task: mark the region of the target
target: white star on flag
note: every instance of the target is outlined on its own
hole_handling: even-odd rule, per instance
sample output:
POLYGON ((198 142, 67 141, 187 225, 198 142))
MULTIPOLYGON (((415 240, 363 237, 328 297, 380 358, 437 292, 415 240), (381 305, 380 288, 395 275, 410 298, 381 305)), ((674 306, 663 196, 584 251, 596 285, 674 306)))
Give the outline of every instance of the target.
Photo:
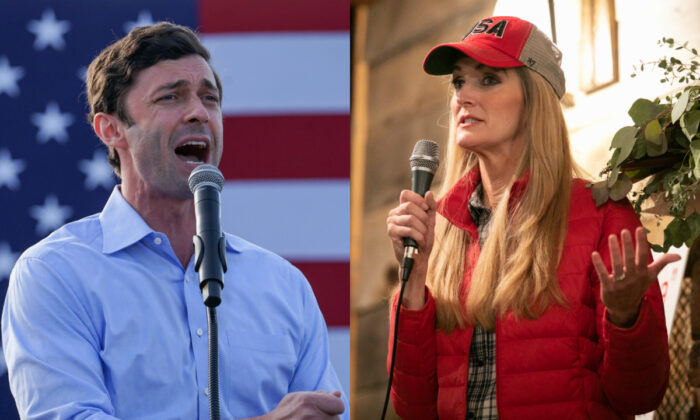
POLYGON ((36 35, 33 47, 37 50, 42 50, 50 45, 56 50, 62 50, 65 46, 63 35, 69 31, 71 25, 69 21, 57 21, 53 9, 46 9, 42 14, 41 20, 31 20, 27 25, 27 29, 31 32, 36 35))
POLYGON ((86 82, 87 74, 87 66, 81 66, 76 73, 77 76, 81 81, 86 82))
POLYGON ((15 253, 11 251, 10 245, 6 242, 2 242, 0 245, 0 281, 9 278, 10 273, 20 253, 15 253))
POLYGON ((19 159, 13 160, 9 150, 3 148, 0 152, 0 189, 3 185, 8 187, 11 190, 17 190, 20 185, 18 174, 24 170, 26 166, 25 162, 19 159))
POLYGON ((47 196, 43 205, 35 205, 30 207, 29 212, 32 217, 37 220, 36 232, 40 235, 43 235, 63 225, 68 217, 72 214, 72 210, 70 206, 61 206, 58 201, 57 197, 54 195, 47 196))
POLYGON ((155 23, 150 12, 146 10, 139 11, 139 13, 136 21, 129 21, 123 24, 124 32, 128 33, 136 27, 147 26, 153 25, 155 23))
POLYGON ((65 143, 68 139, 67 127, 73 123, 74 117, 69 113, 61 113, 58 104, 53 101, 47 104, 45 113, 33 113, 31 116, 31 122, 40 128, 37 134, 37 139, 41 144, 46 143, 52 138, 57 142, 61 144, 65 143))
POLYGON ((91 160, 82 160, 78 162, 79 169, 86 175, 85 184, 85 189, 92 190, 100 186, 109 191, 114 184, 113 171, 107 160, 104 152, 96 151, 91 160))
POLYGON ((9 61, 6 56, 0 56, 0 94, 5 93, 11 97, 15 97, 19 95, 19 91, 18 80, 22 78, 25 73, 23 68, 10 66, 9 61))

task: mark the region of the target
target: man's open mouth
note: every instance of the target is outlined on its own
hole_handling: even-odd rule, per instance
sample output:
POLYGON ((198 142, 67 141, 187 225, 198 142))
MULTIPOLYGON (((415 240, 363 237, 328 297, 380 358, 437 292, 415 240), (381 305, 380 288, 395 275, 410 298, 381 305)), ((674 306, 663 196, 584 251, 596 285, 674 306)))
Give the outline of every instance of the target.
POLYGON ((208 146, 207 142, 201 141, 187 141, 187 142, 175 148, 175 153, 179 158, 188 163, 206 163, 208 152, 208 146))

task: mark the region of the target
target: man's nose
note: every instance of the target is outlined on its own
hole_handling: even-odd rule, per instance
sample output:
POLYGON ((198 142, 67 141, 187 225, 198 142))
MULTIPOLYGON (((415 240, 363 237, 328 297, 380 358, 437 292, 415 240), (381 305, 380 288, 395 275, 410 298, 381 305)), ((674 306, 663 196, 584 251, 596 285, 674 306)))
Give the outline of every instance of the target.
POLYGON ((187 111, 185 115, 185 122, 195 123, 193 122, 205 123, 209 121, 209 111, 203 102, 201 98, 197 97, 193 97, 188 103, 187 111))

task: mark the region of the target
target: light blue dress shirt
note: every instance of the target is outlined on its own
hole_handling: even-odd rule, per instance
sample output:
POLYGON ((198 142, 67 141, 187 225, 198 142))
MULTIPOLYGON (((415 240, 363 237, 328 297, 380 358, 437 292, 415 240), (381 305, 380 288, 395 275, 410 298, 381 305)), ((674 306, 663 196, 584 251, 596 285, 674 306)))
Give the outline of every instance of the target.
MULTIPOLYGON (((11 389, 23 419, 208 419, 208 376, 207 317, 192 259, 184 270, 170 246, 167 236, 152 230, 115 188, 102 213, 66 225, 23 253, 12 272, 2 316, 2 339, 9 372, 11 389)), ((336 391, 342 389, 329 360, 326 325, 309 284, 299 270, 280 257, 232 235, 226 234, 228 270, 221 305, 217 306, 221 419, 244 418, 268 413, 289 392, 315 390, 336 391)), ((342 394, 346 409, 342 418, 349 419, 348 399, 342 394)))

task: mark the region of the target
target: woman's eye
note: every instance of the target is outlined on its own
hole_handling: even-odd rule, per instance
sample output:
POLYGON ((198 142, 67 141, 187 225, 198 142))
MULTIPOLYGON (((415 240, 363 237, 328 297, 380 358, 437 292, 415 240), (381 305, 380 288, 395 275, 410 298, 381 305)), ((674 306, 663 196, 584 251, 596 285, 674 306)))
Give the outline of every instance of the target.
POLYGON ((482 84, 486 86, 491 86, 500 83, 500 79, 496 76, 492 74, 485 74, 482 79, 482 84))
POLYGON ((464 84, 464 80, 461 78, 453 78, 451 82, 455 90, 459 90, 464 84))

